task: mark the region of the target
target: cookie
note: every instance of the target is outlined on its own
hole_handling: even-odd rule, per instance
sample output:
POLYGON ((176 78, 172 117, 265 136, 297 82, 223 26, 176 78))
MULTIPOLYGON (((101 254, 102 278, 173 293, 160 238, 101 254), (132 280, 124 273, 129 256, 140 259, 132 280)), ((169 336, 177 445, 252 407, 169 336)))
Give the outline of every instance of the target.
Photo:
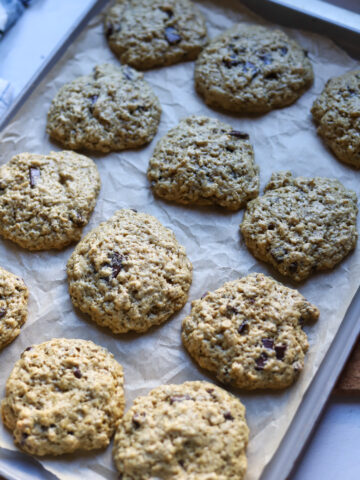
POLYGON ((201 50, 207 42, 207 36, 205 20, 193 3, 188 0, 169 0, 165 2, 160 0, 118 0, 107 12, 104 24, 105 34, 110 47, 122 63, 130 65, 140 70, 169 65, 184 61, 196 59, 201 50))
POLYGON ((158 143, 150 160, 147 175, 154 193, 159 197, 182 204, 208 205, 217 204, 232 210, 236 210, 244 206, 247 201, 257 196, 259 191, 259 169, 254 163, 254 152, 247 133, 234 129, 229 125, 212 118, 201 116, 191 116, 180 121, 179 125, 169 131, 158 143))
POLYGON ((42 155, 30 153, 22 153, 15 156, 6 164, 0 167, 0 234, 5 238, 11 240, 26 249, 33 250, 61 249, 71 243, 80 239, 83 227, 88 223, 91 214, 95 206, 100 187, 100 177, 95 163, 87 157, 68 151, 51 152, 47 155, 42 155))
POLYGON ((62 87, 53 100, 48 113, 47 124, 47 132, 51 138, 67 148, 74 150, 83 149, 101 152, 108 152, 141 147, 151 141, 157 131, 161 113, 160 103, 149 85, 144 79, 142 74, 127 66, 116 67, 110 64, 104 64, 95 67, 91 75, 80 77, 62 87))
POLYGON ((339 160, 356 168, 360 168, 360 70, 356 70, 331 79, 327 82, 324 89, 320 95, 315 101, 311 110, 314 120, 317 125, 317 131, 339 160))
POLYGON ((0 267, 0 350, 14 340, 20 334, 20 329, 27 319, 28 290, 22 279, 0 267))
POLYGON ((201 299, 193 301, 190 315, 184 319, 182 327, 182 340, 189 353, 202 367, 215 373, 219 381, 246 389, 278 389, 287 387, 293 383, 303 368, 304 356, 308 349, 307 337, 301 327, 306 322, 314 322, 319 316, 319 310, 307 301, 298 291, 289 288, 262 274, 251 274, 245 277, 225 284, 214 292, 207 292, 201 299))
POLYGON ((356 226, 358 208, 356 193, 345 188, 338 180, 318 177, 312 178, 293 178, 290 172, 281 172, 272 176, 264 195, 248 202, 241 227, 241 231, 247 246, 255 257, 269 263, 282 274, 296 281, 302 281, 316 271, 331 269, 347 256, 349 252, 355 248, 358 236, 356 226))
POLYGON ((243 480, 247 465, 245 452, 249 433, 245 418, 245 408, 237 398, 224 390, 208 382, 194 381, 176 385, 164 385, 156 388, 147 395, 136 399, 133 405, 120 422, 115 435, 113 455, 116 466, 123 480, 144 480, 157 479, 168 480, 179 479, 196 480, 243 480))
POLYGON ((312 83, 313 79, 313 72, 311 64, 307 57, 307 53, 293 40, 280 30, 270 29, 266 27, 242 23, 235 25, 224 33, 212 40, 199 56, 195 67, 195 82, 197 91, 204 97, 206 103, 210 106, 235 112, 246 113, 264 113, 276 108, 288 106, 297 100, 312 83))
POLYGON ((115 334, 130 331, 144 332, 152 326, 165 322, 171 315, 183 307, 187 298, 192 279, 192 266, 186 255, 185 250, 177 241, 172 231, 166 228, 153 216, 131 210, 124 209, 116 212, 114 216, 90 232, 76 247, 68 262, 67 269, 70 295, 74 306, 86 313, 98 324, 110 328, 115 334))
POLYGON ((123 371, 121 366, 107 350, 90 341, 60 338, 51 340, 38 345, 27 348, 15 365, 6 383, 6 396, 2 403, 2 416, 5 426, 12 431, 15 444, 24 451, 33 455, 59 455, 76 451, 97 449, 107 446, 114 431, 116 423, 122 415, 124 410, 123 371))

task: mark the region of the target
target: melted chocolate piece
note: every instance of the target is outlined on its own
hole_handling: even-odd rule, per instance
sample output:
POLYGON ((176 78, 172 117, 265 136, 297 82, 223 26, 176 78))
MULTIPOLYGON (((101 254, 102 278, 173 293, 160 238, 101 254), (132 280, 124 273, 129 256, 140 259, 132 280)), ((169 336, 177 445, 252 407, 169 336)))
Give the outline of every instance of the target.
POLYGON ((267 338, 263 338, 262 341, 263 344, 265 348, 272 349, 273 349, 274 345, 274 341, 271 339, 267 338))
POLYGON ((225 420, 229 420, 233 421, 234 419, 234 418, 231 413, 232 412, 228 411, 223 414, 223 415, 225 419, 225 420))
POLYGON ((274 230, 275 229, 275 225, 272 223, 270 223, 267 228, 269 230, 274 230))
POLYGON ((230 135, 240 139, 249 139, 249 134, 246 133, 241 131, 236 130, 232 130, 229 134, 230 135))
POLYGON ((260 356, 255 360, 256 366, 255 365, 255 370, 263 370, 268 358, 268 355, 264 352, 262 352, 260 356))
POLYGON ((176 402, 181 402, 185 400, 191 400, 191 397, 187 394, 185 395, 175 395, 170 397, 170 404, 172 404, 176 402))
POLYGON ((241 324, 238 328, 238 333, 242 334, 243 335, 247 333, 248 333, 249 328, 248 321, 246 320, 241 323, 241 324))
POLYGON ((276 345, 275 348, 276 357, 278 360, 282 360, 284 357, 287 347, 287 346, 283 344, 284 345, 276 345))
POLYGON ((39 178, 40 180, 41 173, 39 168, 35 167, 29 167, 29 172, 30 184, 31 188, 33 188, 37 185, 39 178))
POLYGON ((111 259, 112 277, 112 278, 116 278, 119 273, 122 269, 123 268, 123 264, 124 256, 116 252, 115 251, 112 255, 111 259))
POLYGON ((80 370, 76 367, 73 373, 74 373, 74 376, 79 379, 82 378, 82 374, 80 370))
POLYGON ((4 317, 6 314, 7 310, 3 308, 0 308, 0 319, 4 317))
POLYGON ((170 45, 174 45, 179 43, 180 41, 181 43, 182 38, 174 27, 168 27, 166 28, 165 29, 165 37, 167 41, 170 45))

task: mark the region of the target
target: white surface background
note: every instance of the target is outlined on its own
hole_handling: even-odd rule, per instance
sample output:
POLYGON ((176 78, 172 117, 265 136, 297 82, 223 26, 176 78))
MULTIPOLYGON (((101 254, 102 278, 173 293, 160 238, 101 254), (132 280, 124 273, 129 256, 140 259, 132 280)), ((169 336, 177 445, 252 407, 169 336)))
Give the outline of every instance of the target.
MULTIPOLYGON (((26 12, 0 43, 0 77, 9 80, 13 85, 15 95, 19 94, 22 89, 76 21, 79 16, 90 3, 90 0, 37 0, 26 12)), ((292 480, 360 480, 360 461, 359 456, 360 434, 360 397, 333 396, 307 449, 292 480)))

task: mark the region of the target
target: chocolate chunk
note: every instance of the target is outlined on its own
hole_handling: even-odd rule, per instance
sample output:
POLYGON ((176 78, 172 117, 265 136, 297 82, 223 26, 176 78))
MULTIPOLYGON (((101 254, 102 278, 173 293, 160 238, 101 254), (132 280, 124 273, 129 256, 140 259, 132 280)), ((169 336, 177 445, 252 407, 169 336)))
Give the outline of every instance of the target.
POLYGON ((223 62, 227 68, 231 68, 240 64, 241 63, 237 56, 234 54, 232 54, 228 57, 223 59, 223 62))
POLYGON ((265 65, 268 65, 272 63, 273 59, 272 60, 272 55, 269 53, 266 53, 259 55, 259 57, 265 65))
POLYGON ((249 139, 249 134, 246 133, 241 131, 236 130, 232 130, 229 134, 230 135, 240 139, 249 139))
POLYGON ((274 341, 273 340, 268 338, 264 338, 263 340, 262 338, 262 342, 265 348, 272 349, 273 349, 274 345, 274 341))
POLYGON ((289 272, 292 273, 296 273, 298 268, 298 263, 296 262, 294 262, 289 265, 289 272))
POLYGON ((125 67, 123 71, 124 76, 129 80, 133 80, 134 76, 133 78, 133 73, 131 69, 129 67, 125 67))
POLYGON ((181 43, 182 38, 174 27, 168 27, 166 28, 165 29, 165 37, 167 41, 170 45, 174 45, 179 43, 180 41, 181 43))
POLYGON ((29 351, 34 347, 30 346, 28 347, 23 351, 29 351))
POLYGON ((179 461, 178 459, 178 463, 183 469, 185 464, 184 460, 180 459, 179 461))
POLYGON ((116 252, 115 251, 112 255, 111 259, 112 277, 112 278, 116 278, 119 273, 122 269, 123 268, 123 264, 124 256, 116 252))
POLYGON ((285 56, 288 51, 288 48, 284 46, 285 47, 280 47, 280 49, 279 49, 282 56, 285 56))
POLYGON ((29 172, 30 184, 31 188, 34 188, 37 184, 40 177, 41 176, 40 169, 36 167, 29 167, 29 172))
POLYGON ((114 30, 113 25, 109 22, 106 23, 106 28, 105 33, 106 37, 110 37, 114 32, 114 30))
POLYGON ((79 379, 82 378, 82 374, 80 370, 76 367, 73 373, 74 373, 74 376, 79 379))
POLYGON ((270 72, 264 76, 265 79, 272 80, 277 80, 278 78, 278 74, 275 72, 270 72))
POLYGON ((223 415, 225 419, 225 420, 229 420, 233 421, 234 419, 234 418, 231 413, 232 412, 228 411, 223 414, 223 415))
POLYGON ((264 352, 262 352, 260 356, 255 360, 256 366, 255 365, 255 370, 263 370, 268 358, 268 355, 264 352))
POLYGON ((249 328, 248 321, 246 320, 241 323, 241 324, 238 328, 238 333, 242 334, 243 335, 247 333, 248 333, 249 328))
POLYGON ((281 344, 283 345, 276 345, 275 348, 276 357, 277 359, 282 360, 284 357, 287 347, 285 344, 281 344))
POLYGON ((349 96, 353 97, 354 96, 355 96, 357 92, 353 89, 349 87, 347 87, 348 93, 349 91, 349 96))
POLYGON ((274 230, 275 229, 275 225, 272 223, 270 223, 267 228, 269 230, 274 230))
POLYGON ((236 307, 229 305, 227 305, 226 310, 227 308, 226 312, 226 316, 230 316, 230 317, 239 313, 238 309, 236 307))
POLYGON ((137 429, 141 426, 141 422, 139 422, 139 416, 136 414, 135 414, 132 419, 132 423, 133 423, 135 429, 137 429))
POLYGON ((191 400, 191 397, 187 394, 185 395, 175 395, 170 397, 170 404, 172 404, 176 402, 181 402, 185 400, 191 400))
POLYGON ((308 50, 304 49, 303 51, 306 58, 307 56, 308 58, 309 54, 308 50))
POLYGON ((0 319, 4 317, 5 316, 7 311, 5 310, 7 309, 1 308, 0 309, 0 319))
POLYGON ((210 394, 211 394, 215 391, 214 390, 213 388, 210 388, 205 390, 210 394))

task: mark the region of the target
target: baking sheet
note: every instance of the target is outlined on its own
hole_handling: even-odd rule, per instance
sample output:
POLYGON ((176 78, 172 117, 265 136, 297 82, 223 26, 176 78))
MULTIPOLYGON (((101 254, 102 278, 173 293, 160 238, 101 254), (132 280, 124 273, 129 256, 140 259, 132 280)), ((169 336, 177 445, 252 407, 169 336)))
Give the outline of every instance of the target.
MULTIPOLYGON (((127 206, 153 214, 174 231, 179 241, 184 244, 194 267, 194 277, 187 306, 167 323, 142 335, 131 334, 118 336, 98 327, 73 308, 67 292, 65 265, 74 247, 61 252, 30 253, 6 241, 0 243, 1 265, 23 277, 30 290, 29 319, 17 340, 0 354, 0 391, 3 396, 5 381, 19 355, 28 345, 61 336, 90 339, 108 348, 124 366, 127 408, 135 397, 162 383, 179 383, 186 380, 213 379, 193 363, 182 348, 180 338, 181 319, 190 311, 190 301, 200 296, 204 291, 217 288, 225 282, 254 271, 261 271, 280 278, 264 264, 257 262, 248 252, 238 230, 244 212, 229 213, 219 209, 179 207, 154 199, 148 187, 146 176, 147 163, 157 140, 183 117, 193 113, 214 116, 248 132, 254 145, 256 161, 259 165, 262 189, 273 171, 289 169, 296 175, 335 177, 358 193, 358 173, 340 164, 324 146, 316 134, 309 111, 314 98, 320 93, 327 78, 360 66, 329 40, 317 35, 286 29, 289 34, 298 40, 309 53, 315 72, 315 84, 295 105, 260 117, 236 117, 209 110, 193 89, 193 62, 146 72, 145 76, 158 95, 163 108, 161 123, 155 140, 144 149, 95 157, 102 180, 102 188, 97 205, 86 232, 111 215, 116 209, 127 206)), ((255 393, 237 392, 246 406, 251 435, 248 453, 249 466, 246 480, 256 480, 273 455, 292 419, 308 386, 338 329, 347 307, 358 286, 359 253, 357 249, 332 272, 316 275, 300 286, 300 291, 320 308, 321 316, 317 325, 308 328, 310 347, 304 370, 296 385, 284 392, 272 393, 255 393)), ((95 64, 109 61, 117 63, 103 38, 101 20, 97 16, 71 47, 65 56, 39 86, 0 137, 1 147, 0 163, 6 163, 12 155, 24 151, 43 153, 59 147, 50 143, 45 132, 46 114, 50 102, 59 87, 79 75, 88 74, 95 64)), ((106 451, 39 460, 46 469, 60 479, 72 479, 84 475, 87 479, 116 478, 109 447, 106 451)), ((221 6, 208 0, 203 0, 198 4, 208 20, 209 36, 214 36, 237 21, 265 22, 251 14, 234 0, 221 1, 221 6)), ((0 425, 0 448, 15 450, 11 435, 0 425)))

